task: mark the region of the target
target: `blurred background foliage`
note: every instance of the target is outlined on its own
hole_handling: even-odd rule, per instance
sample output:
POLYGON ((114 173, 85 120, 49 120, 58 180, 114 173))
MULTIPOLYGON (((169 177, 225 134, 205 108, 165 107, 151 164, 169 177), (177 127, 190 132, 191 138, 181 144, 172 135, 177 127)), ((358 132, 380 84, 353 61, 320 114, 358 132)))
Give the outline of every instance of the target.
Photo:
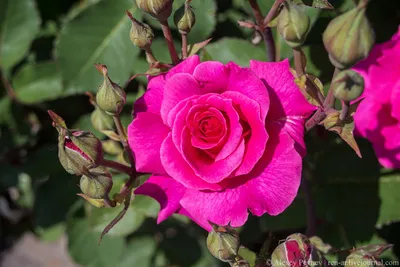
MULTIPOLYGON (((126 89, 128 99, 123 116, 125 126, 130 122, 132 102, 145 91, 146 80, 142 77, 127 83, 132 75, 145 72, 148 66, 143 53, 131 44, 129 37, 130 21, 123 11, 130 10, 136 18, 144 20, 154 28, 156 37, 152 47, 157 60, 168 62, 169 57, 160 28, 155 20, 139 11, 132 0, 0 0, 0 66, 2 82, 0 86, 0 248, 5 251, 26 231, 32 232, 45 242, 51 242, 67 234, 69 255, 80 266, 159 266, 208 267, 225 265, 214 260, 205 247, 206 232, 185 218, 176 215, 158 226, 155 221, 159 207, 158 203, 148 197, 137 196, 123 220, 105 237, 101 245, 97 246, 101 231, 118 213, 119 209, 97 209, 88 205, 76 195, 79 191, 78 178, 67 174, 57 160, 57 135, 45 110, 51 109, 62 116, 71 127, 91 131, 99 137, 105 137, 91 126, 90 115, 93 109, 84 93, 96 91, 103 79, 94 68, 95 63, 107 64, 111 78, 126 89)), ((335 135, 318 128, 307 135, 308 154, 304 162, 304 178, 310 181, 318 220, 318 233, 325 241, 339 248, 347 248, 357 245, 373 243, 389 243, 400 244, 400 173, 393 170, 384 170, 379 166, 370 144, 364 140, 358 140, 364 159, 359 159, 354 152, 335 135)), ((266 60, 264 45, 258 42, 252 30, 239 27, 236 20, 252 20, 251 10, 246 0, 192 0, 197 22, 189 36, 189 43, 200 42, 212 36, 212 42, 200 53, 204 60, 234 61, 245 66, 250 59, 266 60)), ((275 242, 293 232, 306 230, 307 215, 304 194, 300 189, 297 199, 284 213, 276 217, 264 216, 260 218, 252 217, 240 231, 243 245, 255 251, 259 250, 269 232, 273 232, 275 242)), ((327 88, 333 72, 322 43, 322 32, 332 18, 354 6, 353 0, 331 0, 335 10, 331 11, 307 8, 313 24, 304 49, 308 60, 307 71, 319 77, 327 88)), ((368 16, 376 32, 377 42, 386 41, 395 33, 400 22, 400 0, 373 0, 368 9, 368 16)), ((273 30, 280 58, 292 58, 292 51, 273 30)), ((385 259, 399 259, 400 248, 395 246, 393 250, 383 255, 385 259)), ((273 0, 259 0, 264 16, 272 5, 273 0)), ((173 30, 177 48, 181 46, 178 32, 173 30)), ((126 177, 118 175, 113 178, 120 185, 126 177)), ((174 9, 178 8, 184 0, 175 0, 174 9)))

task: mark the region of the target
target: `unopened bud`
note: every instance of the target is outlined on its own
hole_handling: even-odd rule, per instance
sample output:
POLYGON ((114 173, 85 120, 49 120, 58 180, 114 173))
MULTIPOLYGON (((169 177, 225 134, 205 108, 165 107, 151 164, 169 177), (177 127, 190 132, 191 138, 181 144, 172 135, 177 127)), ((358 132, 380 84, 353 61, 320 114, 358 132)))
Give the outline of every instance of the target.
POLYGON ((132 24, 130 32, 130 38, 133 44, 137 47, 144 50, 148 49, 151 45, 154 38, 154 34, 153 31, 149 25, 141 22, 135 19, 129 11, 126 11, 126 13, 132 22, 132 24))
POLYGON ((96 97, 96 101, 98 106, 104 111, 108 114, 113 116, 118 115, 121 111, 126 102, 126 95, 123 89, 117 84, 111 81, 108 75, 108 71, 106 65, 96 65, 96 67, 100 73, 104 76, 104 80, 103 84, 99 88, 96 97))
POLYGON ((80 187, 82 192, 88 197, 94 199, 102 199, 107 198, 110 191, 112 187, 113 183, 111 174, 103 167, 99 167, 89 171, 89 172, 83 175, 80 180, 80 187))
POLYGON ((184 34, 188 34, 190 32, 196 21, 195 14, 192 9, 192 8, 189 3, 190 1, 186 0, 186 2, 175 12, 174 17, 174 21, 180 33, 184 34))
POLYGON ((286 238, 285 242, 281 243, 273 252, 271 258, 272 262, 272 266, 277 267, 279 266, 284 267, 289 267, 312 266, 316 266, 323 265, 322 257, 317 250, 313 247, 311 243, 307 238, 307 237, 301 234, 292 234, 286 238))
POLYGON ((345 69, 351 67, 359 61, 367 57, 374 44, 374 32, 365 14, 366 10, 366 5, 359 5, 359 6, 337 17, 330 22, 323 35, 323 39, 324 45, 329 54, 330 61, 337 69, 345 69))
POLYGON ((97 167, 103 159, 103 154, 101 141, 90 132, 75 130, 71 130, 67 129, 64 120, 50 109, 48 112, 53 121, 53 125, 59 133, 58 148, 58 155, 61 164, 68 173, 77 175, 81 175, 87 172, 87 170, 97 167))
POLYGON ((172 12, 172 8, 173 0, 136 0, 136 4, 140 9, 154 17, 160 21, 166 21, 171 14, 172 12))
POLYGON ((299 47, 303 44, 306 38, 310 25, 310 19, 301 6, 295 5, 289 1, 284 2, 284 7, 278 17, 277 28, 278 31, 288 45, 294 48, 299 47))
POLYGON ((360 74, 353 70, 345 70, 338 73, 334 78, 332 82, 333 93, 335 97, 341 100, 346 101, 351 101, 357 99, 362 93, 364 89, 364 79, 360 74))
POLYGON ((238 251, 240 246, 240 241, 238 233, 230 226, 219 226, 211 223, 214 229, 208 234, 207 241, 207 245, 208 249, 213 256, 222 261, 227 262, 234 261, 236 256, 238 255, 238 251))
POLYGON ((114 128, 114 123, 113 118, 100 108, 96 105, 95 110, 92 112, 91 117, 91 122, 94 128, 99 131, 108 130, 113 130, 114 128))

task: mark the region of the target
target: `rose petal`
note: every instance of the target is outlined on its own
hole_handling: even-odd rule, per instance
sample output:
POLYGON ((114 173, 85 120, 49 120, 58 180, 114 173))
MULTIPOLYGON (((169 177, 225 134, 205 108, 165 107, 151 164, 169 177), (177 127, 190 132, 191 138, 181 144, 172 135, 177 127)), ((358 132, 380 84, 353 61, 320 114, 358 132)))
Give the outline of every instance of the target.
POLYGON ((289 69, 290 67, 288 59, 280 62, 260 62, 254 60, 250 61, 250 67, 263 81, 266 85, 268 89, 270 100, 270 112, 269 110, 267 121, 274 121, 287 131, 292 138, 296 141, 296 148, 304 157, 306 149, 303 136, 304 134, 304 122, 313 111, 317 108, 309 103, 302 94, 294 82, 294 78, 289 69))
POLYGON ((181 154, 177 149, 174 144, 172 140, 171 133, 169 134, 161 146, 161 161, 167 173, 176 180, 183 185, 188 188, 195 188, 199 190, 207 189, 210 190, 219 190, 223 187, 219 186, 221 185, 208 183, 200 178, 201 177, 196 176, 193 170, 183 158, 181 154))
POLYGON ((144 172, 162 174, 166 173, 162 164, 161 165, 160 148, 162 143, 170 131, 168 127, 164 125, 159 115, 147 112, 140 112, 128 127, 128 142, 135 156, 136 169, 140 172, 144 172))
POLYGON ((229 91, 222 94, 225 97, 232 99, 234 104, 240 109, 242 114, 247 121, 251 130, 251 134, 249 140, 246 145, 246 150, 242 162, 240 166, 232 175, 237 176, 249 173, 264 153, 266 143, 268 139, 268 135, 265 126, 265 122, 261 118, 261 113, 259 104, 238 92, 229 91))
POLYGON ((174 213, 181 209, 180 201, 184 194, 185 190, 186 190, 184 186, 180 184, 170 177, 153 175, 142 185, 135 190, 135 194, 144 195, 150 196, 156 200, 160 203, 160 211, 157 219, 157 223, 160 223, 165 220, 174 213))
POLYGON ((148 112, 156 114, 160 114, 162 100, 163 98, 163 94, 165 83, 165 75, 160 75, 158 76, 149 78, 149 81, 146 92, 139 98, 138 98, 134 104, 134 116, 139 112, 148 112))
POLYGON ((164 93, 161 108, 161 116, 165 124, 167 124, 169 112, 180 102, 194 95, 198 95, 202 94, 201 88, 196 80, 190 74, 184 73, 178 73, 173 76, 169 79, 167 81, 164 88, 164 93))
POLYGON ((261 80, 256 75, 253 71, 247 68, 242 68, 236 64, 231 62, 226 65, 230 72, 229 75, 229 83, 226 91, 235 91, 240 93, 256 101, 260 105, 261 109, 261 119, 265 119, 266 115, 268 112, 270 104, 269 97, 267 89, 261 80))
MULTIPOLYGON (((400 124, 400 79, 399 79, 393 89, 392 94, 391 100, 392 108, 392 116, 397 119, 400 124)), ((400 78, 400 75, 399 76, 400 78)))
POLYGON ((203 180, 209 183, 217 183, 228 177, 241 163, 242 161, 245 148, 244 140, 242 140, 233 152, 225 159, 216 161, 212 160, 207 162, 207 158, 210 159, 204 152, 199 149, 195 148, 191 145, 190 138, 190 132, 186 129, 183 133, 182 144, 183 156, 186 161, 191 167, 196 175, 198 176, 203 180))
POLYGON ((166 78, 167 80, 173 76, 178 73, 186 73, 193 74, 194 71, 198 64, 199 66, 200 62, 200 59, 198 55, 193 55, 184 60, 174 67, 170 69, 166 75, 166 78))
POLYGON ((294 147, 294 142, 290 136, 285 132, 276 127, 273 134, 271 134, 264 155, 256 167, 249 175, 245 176, 236 177, 235 186, 231 181, 229 186, 225 190, 216 192, 188 189, 185 193, 181 201, 181 205, 189 212, 191 216, 197 220, 209 220, 220 225, 226 225, 229 223, 234 227, 242 226, 246 222, 248 215, 248 208, 255 215, 260 216, 265 213, 272 215, 276 215, 284 211, 293 201, 297 193, 301 179, 302 159, 294 147))
POLYGON ((221 92, 227 87, 228 82, 229 72, 227 68, 222 63, 215 61, 207 61, 199 64, 194 71, 193 75, 196 80, 200 83, 202 87, 207 87, 209 92, 211 90, 216 93, 221 92))

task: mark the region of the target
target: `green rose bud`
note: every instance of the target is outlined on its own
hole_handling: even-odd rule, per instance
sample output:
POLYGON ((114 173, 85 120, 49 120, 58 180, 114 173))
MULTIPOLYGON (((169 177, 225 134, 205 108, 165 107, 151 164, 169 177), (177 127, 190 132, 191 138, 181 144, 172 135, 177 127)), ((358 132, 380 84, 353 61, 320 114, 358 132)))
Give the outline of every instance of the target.
POLYGON ((64 121, 58 115, 51 111, 48 111, 53 121, 53 126, 59 131, 58 152, 59 159, 61 164, 68 173, 78 175, 83 175, 90 169, 97 167, 103 161, 103 154, 101 141, 92 134, 93 133, 83 131, 67 129, 64 121))
POLYGON ((118 115, 121 111, 126 102, 126 95, 123 89, 116 83, 112 82, 108 75, 108 71, 106 65, 97 65, 96 63, 96 67, 100 73, 102 73, 104 77, 104 82, 99 88, 96 97, 96 101, 98 106, 104 111, 108 114, 113 116, 118 115))
POLYGON ((334 96, 339 99, 345 101, 351 101, 357 99, 362 93, 364 89, 364 80, 362 76, 355 71, 348 69, 350 70, 345 70, 338 73, 333 80, 332 85, 334 96))
POLYGON ((237 255, 238 255, 238 251, 240 246, 240 241, 238 233, 231 227, 227 226, 223 227, 210 223, 213 227, 213 230, 208 234, 207 241, 207 245, 208 249, 213 256, 220 260, 224 262, 229 262, 234 261, 237 255))
POLYGON ((184 34, 188 34, 190 32, 196 21, 195 14, 189 4, 190 1, 186 0, 185 4, 183 5, 175 12, 174 17, 174 21, 180 33, 184 34))
POLYGON ((133 44, 137 47, 144 50, 148 49, 151 45, 154 38, 154 34, 152 29, 151 28, 148 24, 142 23, 135 19, 129 11, 126 11, 126 13, 131 20, 132 24, 130 32, 130 38, 133 44))
MULTIPOLYGON (((374 44, 374 33, 372 27, 371 27, 365 14, 366 10, 366 4, 360 4, 359 6, 337 17, 330 22, 323 35, 323 39, 324 45, 329 54, 330 61, 336 68, 341 69, 349 68, 361 60, 367 57, 374 44)), ((364 0, 359 3, 365 2, 364 0)))
POLYGON ((114 128, 114 122, 112 117, 106 113, 96 105, 94 110, 91 115, 91 122, 94 128, 99 131, 108 130, 113 130, 114 128))
POLYGON ((107 197, 112 187, 113 183, 111 174, 103 167, 99 167, 89 171, 89 172, 83 175, 80 180, 80 187, 82 192, 88 197, 92 199, 103 199, 107 197))
POLYGON ((160 21, 166 21, 171 14, 172 12, 172 8, 173 0, 136 0, 136 4, 140 9, 154 17, 160 21))
POLYGON ((299 47, 303 44, 306 38, 310 25, 310 19, 305 12, 302 7, 294 4, 289 1, 284 2, 284 7, 278 17, 277 25, 277 29, 280 34, 289 46, 294 48, 299 47))

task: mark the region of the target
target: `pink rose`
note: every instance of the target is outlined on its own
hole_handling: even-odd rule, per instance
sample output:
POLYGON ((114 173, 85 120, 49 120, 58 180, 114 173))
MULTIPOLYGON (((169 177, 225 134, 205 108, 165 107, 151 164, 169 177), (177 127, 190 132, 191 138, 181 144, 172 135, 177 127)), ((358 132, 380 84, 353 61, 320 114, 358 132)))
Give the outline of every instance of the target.
POLYGON ((355 116, 355 122, 357 134, 368 139, 372 144, 379 161, 385 168, 400 168, 400 28, 390 41, 375 46, 371 52, 368 58, 356 65, 354 69, 360 73, 364 78, 365 82, 365 88, 361 98, 364 98, 357 110, 355 116))
POLYGON ((247 219, 249 211, 255 215, 260 216, 265 213, 276 215, 282 212, 291 204, 297 193, 301 178, 302 156, 305 152, 303 137, 305 119, 315 108, 308 103, 293 82, 294 78, 289 70, 289 64, 287 60, 277 63, 250 62, 250 68, 242 68, 232 62, 225 65, 219 62, 209 61, 201 63, 198 56, 193 56, 171 69, 168 73, 150 79, 147 91, 134 105, 134 119, 128 129, 129 143, 135 156, 138 171, 154 174, 134 192, 154 197, 160 204, 161 208, 158 219, 159 223, 174 213, 186 215, 205 228, 211 230, 208 220, 220 225, 230 224, 235 227, 243 225, 247 219))

